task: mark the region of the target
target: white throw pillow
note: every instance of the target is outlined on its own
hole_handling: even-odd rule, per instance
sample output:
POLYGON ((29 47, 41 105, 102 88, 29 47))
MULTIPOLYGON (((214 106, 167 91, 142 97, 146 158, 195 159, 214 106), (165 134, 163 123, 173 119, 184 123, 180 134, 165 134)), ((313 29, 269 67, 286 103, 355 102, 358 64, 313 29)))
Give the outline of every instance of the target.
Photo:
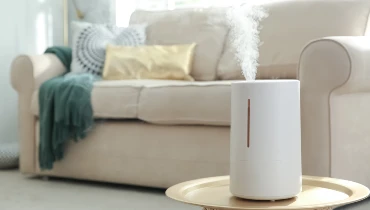
POLYGON ((133 46, 144 45, 146 40, 146 25, 135 25, 127 27, 118 27, 113 25, 103 24, 95 24, 84 22, 76 22, 72 22, 72 57, 71 72, 80 73, 90 73, 96 75, 101 76, 104 65, 106 50, 106 46, 109 44, 114 45, 133 46))

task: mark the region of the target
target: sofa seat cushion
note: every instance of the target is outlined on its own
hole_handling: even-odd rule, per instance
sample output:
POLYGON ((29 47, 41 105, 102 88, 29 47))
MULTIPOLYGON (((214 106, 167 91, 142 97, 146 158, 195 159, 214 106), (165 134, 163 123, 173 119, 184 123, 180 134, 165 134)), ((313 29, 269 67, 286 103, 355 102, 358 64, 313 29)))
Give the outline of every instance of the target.
MULTIPOLYGON (((122 80, 118 81, 100 81, 95 83, 92 93, 92 104, 95 118, 116 119, 139 119, 154 124, 181 125, 207 125, 230 126, 230 115, 231 81, 217 81, 199 82, 183 81, 161 80, 122 80)), ((38 95, 37 90, 33 95, 31 110, 34 115, 39 116, 38 95)))
POLYGON ((232 81, 210 81, 208 82, 184 82, 173 84, 148 85, 141 91, 138 109, 138 119, 155 124, 162 124, 173 125, 177 124, 186 125, 211 125, 230 126, 230 115, 231 85, 232 81))
MULTIPOLYGON (((116 81, 101 81, 95 82, 92 92, 92 97, 91 97, 94 114, 95 118, 104 118, 119 119, 123 118, 128 119, 136 119, 138 114, 137 113, 137 108, 140 92, 144 85, 162 83, 158 80, 118 80, 116 81)), ((32 100, 31 109, 32 113, 38 116, 39 115, 38 96, 38 92, 34 92, 32 100)), ((168 81, 167 83, 176 82, 174 81, 168 81)))

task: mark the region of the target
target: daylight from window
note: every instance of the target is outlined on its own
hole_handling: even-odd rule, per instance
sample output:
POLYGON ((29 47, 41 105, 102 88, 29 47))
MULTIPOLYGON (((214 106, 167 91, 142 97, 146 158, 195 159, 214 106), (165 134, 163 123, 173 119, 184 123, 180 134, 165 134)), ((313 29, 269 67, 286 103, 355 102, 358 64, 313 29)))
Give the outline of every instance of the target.
POLYGON ((170 10, 174 9, 187 8, 195 8, 218 7, 222 7, 236 5, 241 4, 247 2, 258 2, 258 3, 270 1, 275 1, 273 0, 116 0, 116 24, 119 26, 127 26, 129 23, 130 16, 135 9, 152 10, 164 10, 168 9, 170 10))

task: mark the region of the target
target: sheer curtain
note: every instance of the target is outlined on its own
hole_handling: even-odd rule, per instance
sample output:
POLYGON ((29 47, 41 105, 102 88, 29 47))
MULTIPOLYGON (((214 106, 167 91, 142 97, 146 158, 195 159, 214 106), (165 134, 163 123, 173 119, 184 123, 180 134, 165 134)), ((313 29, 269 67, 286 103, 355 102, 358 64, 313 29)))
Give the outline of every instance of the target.
POLYGON ((118 26, 127 26, 129 21, 130 16, 135 9, 154 10, 161 10, 182 8, 186 8, 203 7, 201 8, 210 7, 219 7, 230 6, 240 4, 244 2, 249 2, 253 1, 257 2, 266 1, 275 1, 273 0, 116 0, 116 22, 118 26))

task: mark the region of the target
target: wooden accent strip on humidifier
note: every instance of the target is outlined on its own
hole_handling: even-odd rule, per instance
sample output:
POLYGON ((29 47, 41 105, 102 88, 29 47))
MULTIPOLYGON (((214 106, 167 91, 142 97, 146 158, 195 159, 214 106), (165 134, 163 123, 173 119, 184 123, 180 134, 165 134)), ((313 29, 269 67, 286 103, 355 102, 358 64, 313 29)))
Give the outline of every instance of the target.
POLYGON ((250 145, 250 99, 248 99, 248 121, 247 136, 247 146, 249 149, 250 145))

